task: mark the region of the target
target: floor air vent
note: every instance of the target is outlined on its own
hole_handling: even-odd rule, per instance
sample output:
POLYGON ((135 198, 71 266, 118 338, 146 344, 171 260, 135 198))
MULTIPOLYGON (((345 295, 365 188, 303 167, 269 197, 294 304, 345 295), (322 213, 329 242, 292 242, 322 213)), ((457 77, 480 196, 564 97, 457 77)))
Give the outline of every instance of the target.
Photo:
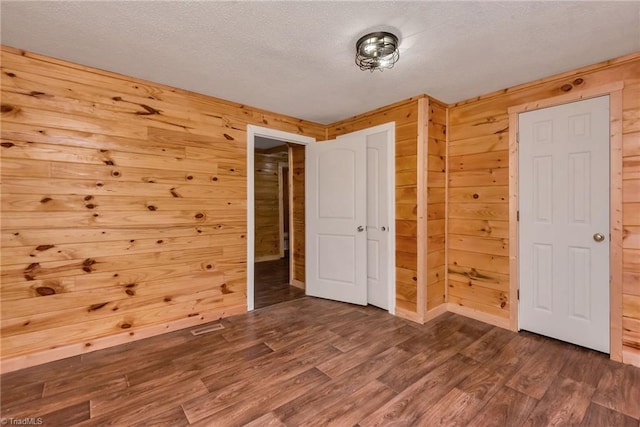
POLYGON ((224 326, 221 324, 212 324, 214 325, 210 325, 200 328, 191 330, 192 335, 196 336, 224 329, 224 326))

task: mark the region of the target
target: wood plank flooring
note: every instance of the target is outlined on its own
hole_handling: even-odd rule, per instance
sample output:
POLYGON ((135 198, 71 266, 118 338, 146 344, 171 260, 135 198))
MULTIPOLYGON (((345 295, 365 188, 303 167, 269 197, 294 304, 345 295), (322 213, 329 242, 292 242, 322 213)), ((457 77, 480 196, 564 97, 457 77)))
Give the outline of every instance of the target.
POLYGON ((304 297, 306 293, 302 289, 289 285, 289 258, 288 254, 283 258, 278 260, 261 262, 255 264, 254 275, 254 309, 262 308, 271 305, 304 297))
POLYGON ((41 417, 45 426, 242 426, 439 426, 542 426, 555 425, 612 426, 640 426, 640 369, 609 361, 606 355, 524 332, 518 334, 449 313, 421 326, 392 316, 382 310, 305 297, 221 320, 225 329, 194 337, 186 330, 2 375, 1 380, 1 418, 41 417))

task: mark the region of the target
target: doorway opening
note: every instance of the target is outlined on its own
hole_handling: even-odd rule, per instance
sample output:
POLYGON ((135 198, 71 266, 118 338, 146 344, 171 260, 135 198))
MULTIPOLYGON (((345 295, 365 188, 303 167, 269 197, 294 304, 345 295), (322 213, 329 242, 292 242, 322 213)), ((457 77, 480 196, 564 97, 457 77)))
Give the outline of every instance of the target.
MULTIPOLYGON (((353 276, 359 304, 373 304, 395 314, 395 215, 394 204, 395 172, 394 163, 395 133, 395 123, 392 122, 337 137, 336 140, 313 144, 316 139, 251 125, 247 127, 247 300, 247 310, 256 308, 256 274, 262 267, 253 263, 265 259, 256 257, 256 244, 264 244, 256 233, 260 220, 255 215, 259 201, 255 196, 259 190, 256 179, 261 172, 256 165, 255 144, 262 138, 278 141, 274 146, 288 144, 290 218, 289 223, 289 284, 304 289, 305 295, 317 296, 346 302, 345 293, 350 286, 339 286, 340 277, 353 276), (358 212, 356 223, 343 230, 348 236, 341 240, 336 238, 336 233, 325 233, 319 238, 316 217, 325 220, 344 218, 334 210, 353 204, 345 198, 358 195, 352 207, 358 212), (358 147, 349 158, 356 160, 358 173, 350 180, 338 177, 336 165, 343 165, 340 171, 349 171, 344 158, 352 144, 358 147), (326 244, 350 239, 358 241, 357 260, 350 262, 343 247, 335 246, 335 251, 327 249, 326 244), (333 293, 321 295, 317 290, 325 285, 340 272, 344 273, 334 281, 333 293), (319 175, 312 171, 319 171, 311 165, 322 165, 324 171, 319 175), (337 152, 320 154, 326 148, 336 148, 337 152), (348 269, 357 270, 357 274, 349 275, 348 269), (318 200, 322 202, 319 210, 315 208, 318 200), (324 159, 319 163, 318 154, 324 159)), ((283 229, 281 249, 285 247, 283 229)))
POLYGON ((304 157, 305 145, 316 139, 255 126, 248 126, 247 143, 247 237, 247 309, 251 310, 299 298, 305 295, 304 286, 304 270, 296 267, 305 264, 299 259, 304 256, 304 157))
POLYGON ((293 183, 289 176, 290 148, 288 143, 284 141, 258 136, 254 138, 254 214, 255 224, 254 229, 255 237, 254 254, 255 258, 254 283, 254 308, 259 308, 303 297, 305 291, 299 287, 292 286, 292 276, 290 242, 291 220, 297 216, 298 212, 292 214, 291 209, 294 205, 290 201, 294 193, 290 188, 293 183))

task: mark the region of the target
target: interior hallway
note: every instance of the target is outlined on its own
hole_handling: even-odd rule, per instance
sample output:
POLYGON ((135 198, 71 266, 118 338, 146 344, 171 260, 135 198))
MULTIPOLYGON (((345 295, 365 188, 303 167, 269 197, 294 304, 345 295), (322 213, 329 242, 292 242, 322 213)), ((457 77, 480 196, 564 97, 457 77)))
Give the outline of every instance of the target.
POLYGON ((289 253, 285 251, 285 257, 278 260, 255 263, 254 278, 254 308, 257 309, 275 304, 300 298, 305 296, 304 290, 289 285, 289 253))

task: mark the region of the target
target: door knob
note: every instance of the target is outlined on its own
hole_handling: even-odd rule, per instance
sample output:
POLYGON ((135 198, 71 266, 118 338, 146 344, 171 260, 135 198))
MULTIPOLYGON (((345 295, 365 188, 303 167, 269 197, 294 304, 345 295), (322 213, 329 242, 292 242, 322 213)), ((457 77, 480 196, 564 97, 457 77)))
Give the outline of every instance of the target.
POLYGON ((357 229, 358 232, 360 232, 364 231, 364 227, 362 226, 358 226, 357 229))
POLYGON ((384 226, 382 226, 381 229, 382 231, 386 231, 386 227, 384 226))
POLYGON ((597 242, 601 242, 604 241, 605 237, 602 233, 596 233, 593 235, 593 239, 597 242))

